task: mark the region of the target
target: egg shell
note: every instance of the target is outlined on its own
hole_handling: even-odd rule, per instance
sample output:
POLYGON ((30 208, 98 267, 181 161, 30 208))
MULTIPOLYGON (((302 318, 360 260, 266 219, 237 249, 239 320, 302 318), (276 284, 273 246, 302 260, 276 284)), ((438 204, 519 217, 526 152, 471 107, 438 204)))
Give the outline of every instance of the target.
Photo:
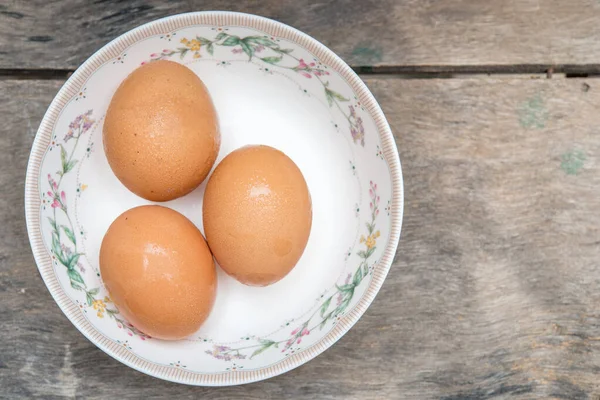
POLYGON ((180 213, 162 206, 152 205, 137 207, 124 212, 111 224, 102 242, 99 262, 102 279, 111 299, 119 309, 121 315, 137 328, 154 338, 173 340, 183 338, 197 331, 212 309, 216 292, 216 270, 212 255, 201 233, 192 222, 180 213))
POLYGON ((144 65, 135 70, 124 80, 116 91, 109 105, 103 127, 103 139, 104 149, 110 166, 117 178, 132 192, 146 199, 154 201, 167 201, 183 196, 198 187, 210 171, 217 157, 221 141, 215 108, 204 84, 189 68, 171 61, 159 60, 144 65))
POLYGON ((248 146, 236 150, 225 157, 218 165, 207 183, 203 206, 203 222, 208 244, 216 259, 225 272, 247 285, 264 286, 278 281, 288 274, 298 262, 307 244, 312 223, 312 203, 307 184, 300 170, 290 158, 280 151, 268 146, 248 146))

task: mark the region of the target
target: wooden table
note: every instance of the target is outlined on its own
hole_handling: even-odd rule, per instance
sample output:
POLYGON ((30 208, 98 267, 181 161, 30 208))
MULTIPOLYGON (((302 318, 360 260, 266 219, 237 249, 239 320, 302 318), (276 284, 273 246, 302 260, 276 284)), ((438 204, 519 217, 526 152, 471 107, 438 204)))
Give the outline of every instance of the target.
POLYGON ((176 0, 170 1, 4 0, 0 5, 0 188, 0 398, 146 398, 277 399, 287 397, 313 399, 369 399, 402 398, 466 399, 521 398, 600 399, 600 83, 593 77, 600 72, 600 1, 596 0, 479 0, 277 1, 176 0), (23 210, 24 176, 30 148, 44 111, 71 71, 103 44, 134 26, 174 13, 215 9, 244 11, 272 17, 309 33, 347 60, 362 76, 383 108, 395 134, 404 167, 406 205, 402 236, 395 263, 378 297, 359 323, 336 345, 311 362, 287 374, 260 383, 230 388, 196 388, 160 381, 126 367, 98 350, 73 327, 53 302, 38 273, 28 243, 23 210))

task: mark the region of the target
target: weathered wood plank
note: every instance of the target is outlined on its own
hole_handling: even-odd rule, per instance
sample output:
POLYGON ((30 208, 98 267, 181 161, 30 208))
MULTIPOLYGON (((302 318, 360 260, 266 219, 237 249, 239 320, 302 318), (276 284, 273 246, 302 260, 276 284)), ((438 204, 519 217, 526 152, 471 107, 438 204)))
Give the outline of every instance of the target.
POLYGON ((74 69, 95 51, 120 34, 139 25, 161 17, 184 12, 207 10, 226 10, 248 12, 280 20, 310 34, 327 45, 353 66, 427 66, 429 70, 436 70, 436 66, 529 65, 595 64, 600 71, 600 2, 593 0, 509 0, 487 1, 463 0, 451 1, 381 0, 332 2, 300 0, 287 2, 271 1, 242 2, 231 0, 178 0, 168 1, 70 0, 57 2, 8 0, 0 4, 0 69, 74 69))
POLYGON ((335 399, 428 398, 458 399, 517 398, 556 398, 585 399, 600 394, 600 302, 598 261, 600 253, 600 161, 599 112, 600 80, 535 79, 403 80, 370 77, 366 81, 382 105, 396 135, 404 167, 406 196, 405 219, 398 257, 379 296, 363 318, 340 342, 311 362, 283 376, 252 385, 221 389, 193 388, 160 381, 127 368, 95 348, 65 318, 50 297, 36 269, 28 246, 23 213, 23 182, 28 153, 37 125, 61 83, 52 81, 2 81, 0 152, 0 218, 3 222, 0 238, 0 386, 6 398, 165 398, 233 398, 256 399, 282 398, 335 399))
POLYGON ((385 316, 394 306, 393 330, 398 341, 394 357, 404 362, 384 366, 395 369, 395 376, 401 376, 399 384, 417 397, 426 387, 446 398, 487 398, 493 394, 515 397, 591 398, 599 393, 600 342, 599 283, 598 260, 600 238, 598 212, 600 186, 598 120, 596 105, 600 97, 600 82, 589 80, 484 80, 406 81, 371 79, 367 81, 384 108, 396 135, 404 167, 406 195, 405 220, 395 274, 385 289, 401 295, 383 294, 368 317, 385 316))

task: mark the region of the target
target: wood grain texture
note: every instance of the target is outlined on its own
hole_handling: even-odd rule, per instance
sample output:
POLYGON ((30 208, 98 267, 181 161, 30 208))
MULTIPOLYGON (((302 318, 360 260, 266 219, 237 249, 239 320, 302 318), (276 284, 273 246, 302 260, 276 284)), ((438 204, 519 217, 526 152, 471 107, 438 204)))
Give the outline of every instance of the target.
POLYGON ((598 253, 599 247, 598 217, 600 173, 597 159, 600 151, 597 107, 600 91, 598 81, 568 80, 492 80, 400 81, 392 79, 366 81, 381 103, 395 133, 404 166, 406 195, 405 219, 395 272, 386 289, 399 294, 397 298, 383 294, 370 316, 398 310, 392 319, 398 341, 396 358, 406 362, 389 365, 400 378, 398 386, 415 397, 426 394, 447 399, 486 399, 496 396, 509 398, 590 398, 599 394, 600 334, 598 253))
POLYGON ((161 17, 190 11, 217 10, 241 11, 270 17, 298 28, 321 41, 353 66, 434 66, 465 66, 531 64, 544 66, 570 64, 599 64, 600 60, 600 3, 596 0, 502 0, 494 1, 460 0, 451 1, 421 0, 268 1, 204 0, 143 1, 97 0, 30 1, 6 0, 0 4, 0 69, 75 69, 97 49, 128 30, 161 17))
POLYGON ((396 135, 404 169, 406 200, 404 225, 397 258, 377 299, 353 329, 320 357, 295 370, 264 382, 231 388, 193 388, 157 380, 125 367, 96 348, 68 322, 51 298, 38 273, 28 246, 23 209, 23 184, 27 157, 38 123, 61 83, 54 81, 2 81, 0 152, 0 219, 3 223, 0 239, 0 398, 107 398, 322 399, 450 399, 533 398, 591 399, 600 394, 600 272, 597 267, 600 251, 600 161, 600 115, 596 110, 600 99, 600 80, 520 79, 406 80, 369 77, 366 81, 381 104, 396 135))

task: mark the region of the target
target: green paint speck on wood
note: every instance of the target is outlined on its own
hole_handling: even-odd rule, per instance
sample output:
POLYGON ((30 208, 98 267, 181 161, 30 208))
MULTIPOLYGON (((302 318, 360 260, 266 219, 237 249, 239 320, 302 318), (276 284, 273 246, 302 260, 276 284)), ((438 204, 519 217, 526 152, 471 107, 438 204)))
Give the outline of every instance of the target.
POLYGON ((544 101, 540 94, 537 94, 521 104, 520 108, 518 109, 519 121, 522 127, 528 129, 534 128, 541 129, 545 127, 545 124, 548 117, 548 113, 546 109, 544 101))
POLYGON ((378 62, 382 60, 382 51, 378 48, 371 47, 367 45, 360 45, 356 47, 352 50, 352 55, 357 61, 365 63, 378 62))
POLYGON ((576 175, 583 166, 586 159, 585 155, 582 151, 578 150, 574 150, 569 152, 565 153, 561 156, 561 169, 568 175, 576 175))

